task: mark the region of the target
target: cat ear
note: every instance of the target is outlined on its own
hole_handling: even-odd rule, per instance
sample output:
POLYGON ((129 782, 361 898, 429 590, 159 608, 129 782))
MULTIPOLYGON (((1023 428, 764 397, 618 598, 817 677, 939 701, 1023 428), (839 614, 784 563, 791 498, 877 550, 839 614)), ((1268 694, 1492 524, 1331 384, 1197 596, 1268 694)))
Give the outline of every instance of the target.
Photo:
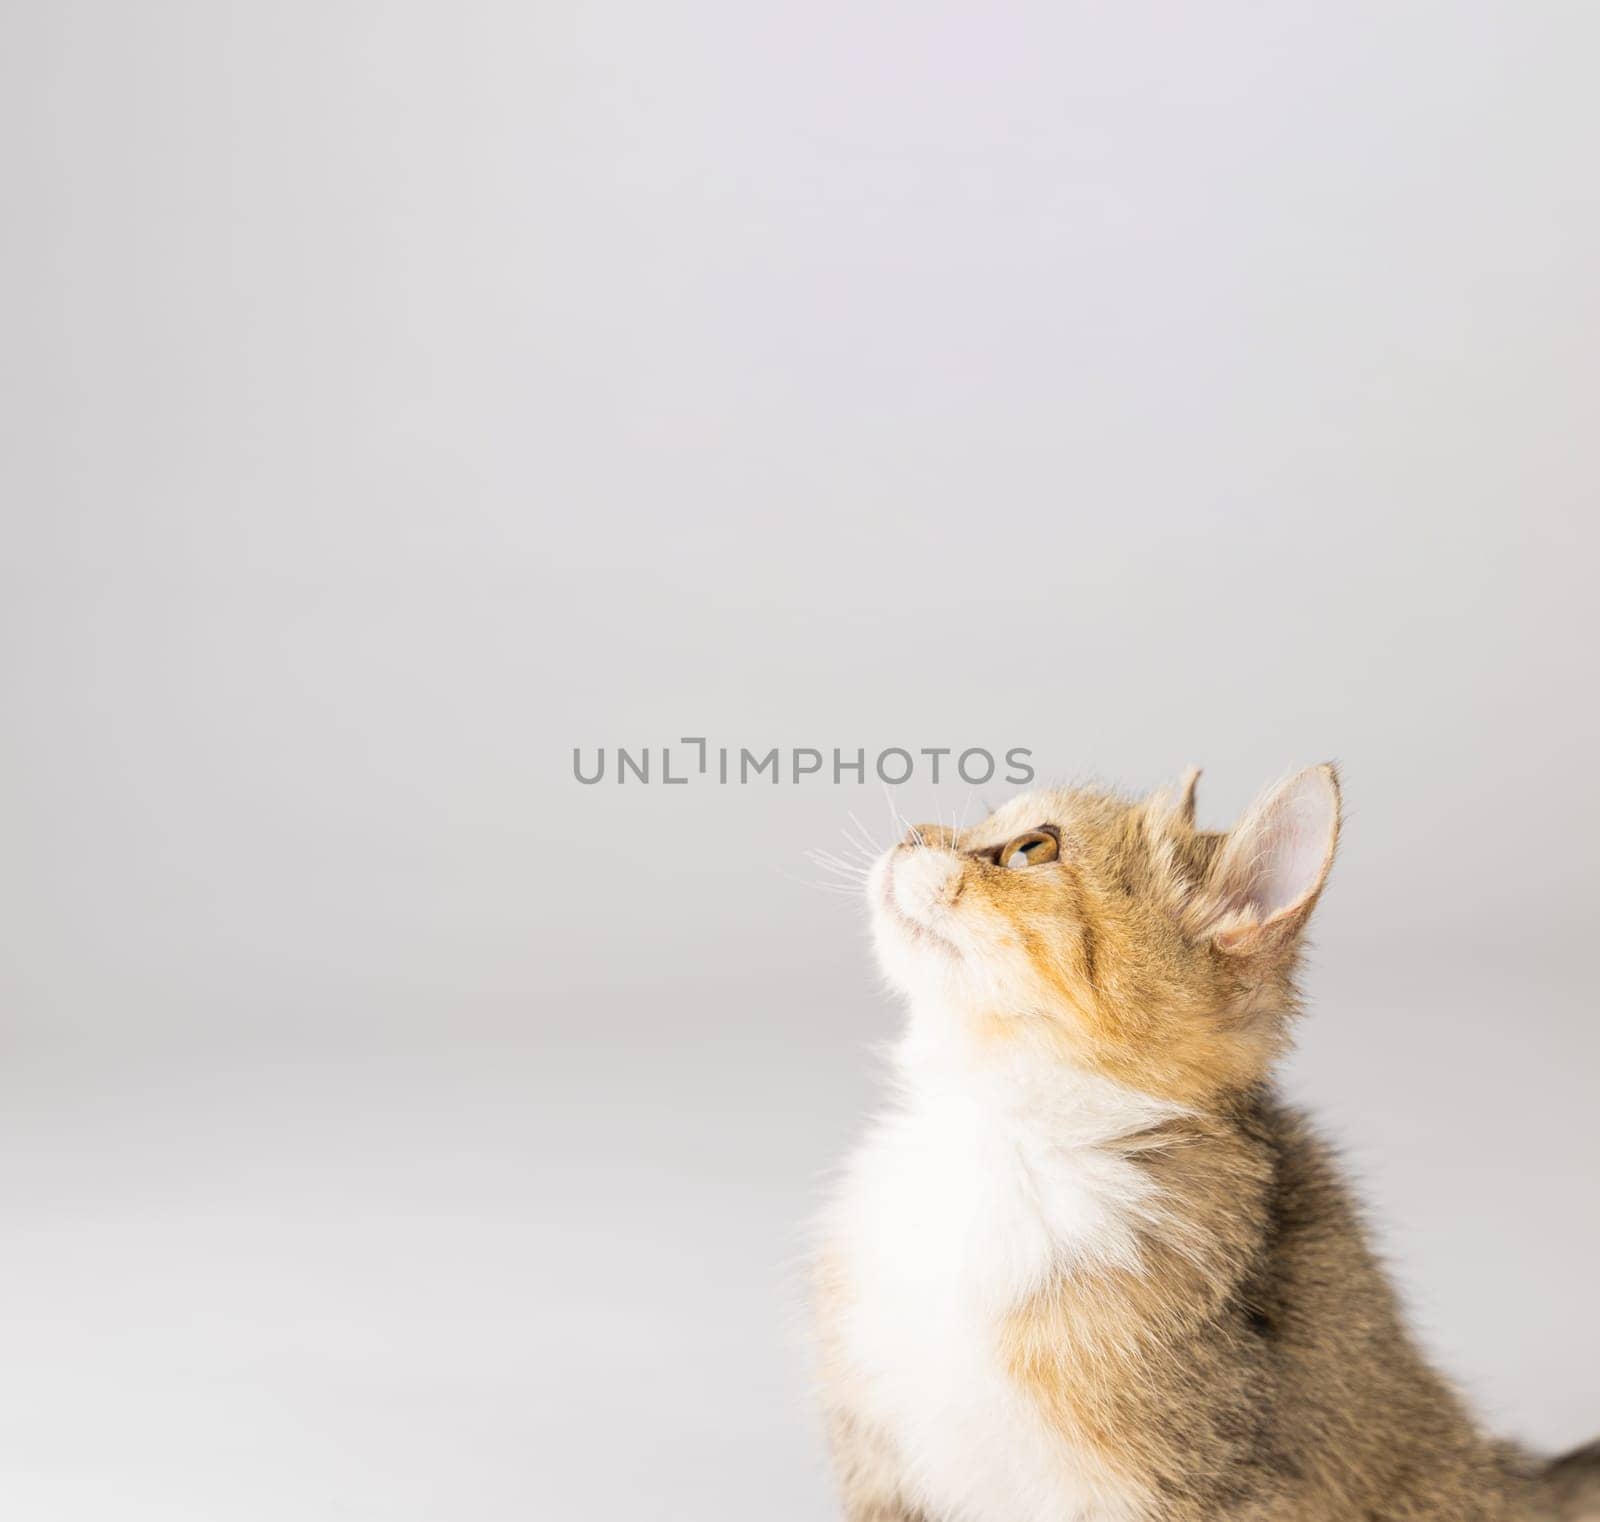
POLYGON ((1340 824, 1340 789, 1332 764, 1302 771, 1263 795, 1224 842, 1186 918, 1191 932, 1209 937, 1217 950, 1239 957, 1287 947, 1302 929, 1326 881, 1333 860, 1340 824))
POLYGON ((1177 798, 1174 805, 1173 813, 1182 823, 1192 828, 1195 820, 1198 781, 1201 775, 1200 768, 1190 767, 1185 772, 1179 784, 1177 798))
POLYGON ((1174 822, 1192 829, 1195 817, 1197 784, 1201 774, 1199 767, 1189 767, 1175 787, 1161 789, 1149 799, 1148 806, 1150 817, 1161 822, 1174 822))

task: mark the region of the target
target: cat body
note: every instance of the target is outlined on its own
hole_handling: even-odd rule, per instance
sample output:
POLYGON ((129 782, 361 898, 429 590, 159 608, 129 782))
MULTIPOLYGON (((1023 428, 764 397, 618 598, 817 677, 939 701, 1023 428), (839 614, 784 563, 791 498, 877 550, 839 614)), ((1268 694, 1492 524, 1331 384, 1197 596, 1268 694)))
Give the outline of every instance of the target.
POLYGON ((1551 1469, 1480 1435, 1454 1393, 1414 1348, 1333 1163, 1301 1118, 1274 1099, 1269 1070, 1285 1043, 1300 934, 1326 878, 1339 823, 1334 773, 1319 767, 1270 794, 1230 836, 1194 830, 1192 777, 1178 793, 1137 804, 1089 793, 1029 794, 970 832, 919 831, 877 863, 870 883, 881 962, 909 999, 912 1019, 896 1054, 897 1098, 850 1160, 820 1224, 814 1278, 821 1388, 848 1522, 1519 1522, 1600 1517, 1600 1464, 1579 1455, 1551 1469))
POLYGON ((1048 1288, 1060 1263, 1076 1263, 1087 1273, 1100 1264, 1132 1261, 1134 1226, 1147 1186, 1139 1171, 1108 1144, 1152 1122, 1154 1108, 1114 1083, 1088 1078, 1075 1091, 1084 1113, 1020 1113, 1001 1087, 949 1072, 923 1073, 854 1157, 827 1221, 839 1318, 835 1331, 839 1365, 848 1368, 861 1421, 892 1437, 909 1486, 942 1516, 1014 1522, 1117 1522, 1140 1515, 1133 1498, 1092 1451, 1057 1432, 1007 1367, 1004 1330, 1017 1308, 1048 1288))

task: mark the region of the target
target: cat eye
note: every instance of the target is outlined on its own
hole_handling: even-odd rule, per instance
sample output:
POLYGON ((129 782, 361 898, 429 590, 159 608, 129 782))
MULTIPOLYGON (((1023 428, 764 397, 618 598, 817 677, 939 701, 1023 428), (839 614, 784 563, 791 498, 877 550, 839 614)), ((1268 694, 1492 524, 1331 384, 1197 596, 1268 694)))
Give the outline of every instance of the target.
POLYGON ((1000 863, 1009 868, 1021 868, 1054 861, 1059 853, 1058 837, 1053 830, 1040 829, 1028 832, 1015 838, 1004 846, 1000 854, 1000 863))

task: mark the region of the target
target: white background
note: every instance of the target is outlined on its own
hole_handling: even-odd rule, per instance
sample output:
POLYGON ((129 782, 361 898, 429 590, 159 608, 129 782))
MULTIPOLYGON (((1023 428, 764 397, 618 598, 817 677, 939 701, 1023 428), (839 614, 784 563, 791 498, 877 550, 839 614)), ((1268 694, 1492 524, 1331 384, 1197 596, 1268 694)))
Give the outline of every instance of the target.
MULTIPOLYGON (((1219 827, 1283 770, 1336 756, 1347 779, 1347 841, 1320 918, 1311 1017, 1287 1082, 1346 1147, 1425 1338, 1500 1428, 1553 1447, 1600 1432, 1595 1018, 1597 302, 1600 12, 1585 4, 1223 5, 253 4, 59 0, 15 9, 0 58, 6 177, 0 833, 0 1508, 29 1519, 794 1522, 833 1514, 790 1343, 790 1281, 809 1202, 871 1099, 870 1045, 893 1030, 852 907, 808 885, 850 809, 885 829, 877 786, 578 786, 573 746, 1031 746, 1042 777, 1093 775, 1142 789, 1204 764, 1203 822, 1219 827)), ((966 787, 914 784, 898 800, 911 815, 981 806, 966 787)))

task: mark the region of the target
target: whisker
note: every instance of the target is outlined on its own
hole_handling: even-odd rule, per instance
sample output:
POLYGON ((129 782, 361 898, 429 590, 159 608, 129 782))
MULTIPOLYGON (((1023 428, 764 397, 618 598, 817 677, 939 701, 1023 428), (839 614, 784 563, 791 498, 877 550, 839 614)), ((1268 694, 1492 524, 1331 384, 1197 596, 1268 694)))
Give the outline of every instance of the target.
POLYGON ((925 846, 927 842, 920 827, 907 820, 896 805, 892 791, 886 782, 884 789, 891 817, 891 826, 897 838, 905 838, 909 835, 917 846, 925 846))
POLYGON ((841 829, 840 833, 848 848, 845 860, 858 860, 869 867, 877 858, 877 853, 869 852, 852 836, 846 831, 841 829))
POLYGON ((861 822, 854 812, 847 810, 847 816, 859 833, 864 842, 875 852, 880 852, 883 848, 861 822))
POLYGON ((854 813, 847 811, 849 818, 857 833, 853 836, 848 829, 841 828, 840 834, 850 843, 866 853, 869 859, 876 859, 885 850, 866 830, 854 813))
POLYGON ((864 870, 870 869, 874 859, 862 856, 858 850, 855 856, 841 854, 828 848, 813 848, 836 859, 864 870))
POLYGON ((902 836, 909 834, 918 845, 926 845, 920 824, 913 824, 901 812, 888 783, 884 783, 883 792, 890 802, 890 812, 899 822, 898 834, 902 836))
POLYGON ((864 891, 862 887, 814 880, 797 876, 778 867, 778 874, 787 881, 815 890, 858 900, 863 896, 864 891))
POLYGON ((890 817, 890 830, 893 838, 903 839, 905 835, 904 823, 895 804, 892 791, 887 783, 883 783, 884 796, 890 817))
POLYGON ((870 860, 858 860, 844 856, 826 847, 817 847, 808 849, 807 854, 815 856, 823 856, 835 861, 841 862, 863 871, 869 870, 872 864, 870 860))
POLYGON ((861 865, 846 861, 828 852, 820 850, 812 850, 804 853, 813 863, 839 875, 865 882, 870 875, 870 869, 861 865))
POLYGON ((860 872, 837 861, 825 861, 819 856, 812 856, 811 865, 821 867, 823 872, 831 872, 837 877, 847 877, 853 882, 865 882, 870 875, 865 872, 860 872))

